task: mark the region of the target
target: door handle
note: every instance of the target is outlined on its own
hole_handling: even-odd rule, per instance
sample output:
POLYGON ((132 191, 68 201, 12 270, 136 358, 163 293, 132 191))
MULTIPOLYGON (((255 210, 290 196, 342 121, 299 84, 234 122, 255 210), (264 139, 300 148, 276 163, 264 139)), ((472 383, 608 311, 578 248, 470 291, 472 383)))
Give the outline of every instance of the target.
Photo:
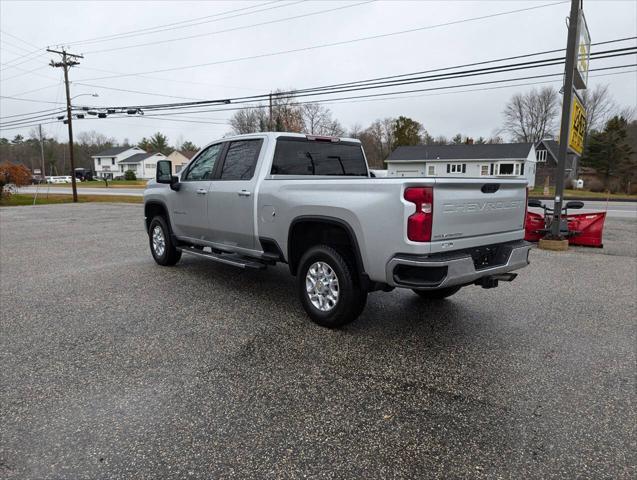
POLYGON ((242 190, 237 192, 239 196, 249 197, 251 194, 251 192, 244 190, 242 190))
POLYGON ((204 195, 208 192, 204 189, 197 189, 196 193, 199 195, 204 195))

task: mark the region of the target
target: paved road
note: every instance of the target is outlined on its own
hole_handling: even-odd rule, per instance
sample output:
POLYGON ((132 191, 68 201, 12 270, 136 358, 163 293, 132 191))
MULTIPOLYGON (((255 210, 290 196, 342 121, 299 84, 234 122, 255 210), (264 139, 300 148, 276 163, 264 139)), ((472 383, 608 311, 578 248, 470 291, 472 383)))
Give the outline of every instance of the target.
MULTIPOLYGON (((585 201, 585 208, 576 212, 584 213, 607 210, 607 216, 617 218, 630 218, 637 219, 637 202, 610 202, 608 203, 600 201, 585 201)), ((79 194, 110 195, 143 196, 143 189, 123 188, 94 188, 82 187, 77 190, 79 194)), ((72 194, 71 187, 50 187, 49 193, 68 194, 72 194)), ((35 193, 35 187, 22 187, 19 192, 26 193, 35 193)), ((542 201, 547 205, 552 206, 554 201, 542 201)), ((539 213, 541 209, 530 209, 539 213)))
MULTIPOLYGON (((102 188, 80 187, 77 189, 78 194, 91 195, 104 195, 127 196, 143 196, 144 189, 140 188, 102 188)), ((47 186, 41 186, 38 190, 40 194, 47 192, 51 194, 72 194, 72 187, 50 187, 47 191, 47 186)), ((29 186, 18 189, 20 193, 36 193, 36 186, 29 186)))
MULTIPOLYGON (((607 211, 607 218, 628 218, 637 219, 637 202, 617 202, 595 201, 585 201, 583 209, 575 209, 569 210, 569 213, 586 213, 603 211, 607 211)), ((552 208, 554 203, 552 200, 542 200, 542 203, 552 208)), ((540 209, 532 208, 531 210, 539 213, 543 211, 540 209)))
POLYGON ((174 268, 162 268, 153 263, 140 224, 140 205, 76 204, 0 209, 0 326, 0 477, 14 479, 371 478, 636 478, 635 300, 637 296, 635 239, 637 221, 609 219, 604 250, 573 249, 565 253, 531 252, 532 263, 514 282, 489 291, 470 286, 445 302, 425 303, 410 291, 371 294, 366 311, 356 323, 334 332, 310 324, 294 296, 294 283, 284 265, 256 273, 186 257, 174 268))

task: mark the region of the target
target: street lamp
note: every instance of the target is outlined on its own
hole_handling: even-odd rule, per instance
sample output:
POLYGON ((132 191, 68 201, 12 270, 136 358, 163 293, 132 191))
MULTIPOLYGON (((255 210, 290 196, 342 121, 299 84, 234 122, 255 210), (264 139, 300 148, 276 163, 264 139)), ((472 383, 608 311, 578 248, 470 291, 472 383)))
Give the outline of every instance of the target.
POLYGON ((87 96, 98 97, 100 96, 96 93, 84 93, 86 94, 81 94, 71 97, 71 100, 83 96, 87 96))

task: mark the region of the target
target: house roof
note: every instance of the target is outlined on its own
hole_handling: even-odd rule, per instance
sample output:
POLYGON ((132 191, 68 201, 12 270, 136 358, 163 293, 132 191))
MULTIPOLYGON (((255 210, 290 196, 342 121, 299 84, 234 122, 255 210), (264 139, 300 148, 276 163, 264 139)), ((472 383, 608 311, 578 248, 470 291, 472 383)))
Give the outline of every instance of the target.
POLYGON ((189 159, 189 160, 193 158, 193 156, 198 152, 196 151, 186 151, 188 150, 181 151, 180 149, 179 153, 180 153, 184 156, 189 159))
POLYGON ((438 159, 444 160, 502 159, 523 158, 527 158, 529 152, 532 147, 532 143, 509 143, 507 144, 470 144, 448 145, 426 145, 404 146, 397 147, 390 155, 387 161, 417 161, 438 159))
POLYGON ((110 157, 118 155, 128 150, 130 150, 139 147, 129 146, 125 146, 121 147, 115 147, 105 150, 94 155, 92 156, 95 157, 110 157))
POLYGON ((137 154, 136 154, 119 161, 118 163, 121 164, 135 164, 139 163, 144 160, 157 154, 155 153, 139 153, 137 154))
POLYGON ((544 139, 538 143, 536 148, 540 148, 541 144, 545 147, 547 151, 552 157, 555 162, 557 162, 559 148, 559 144, 556 140, 544 139))

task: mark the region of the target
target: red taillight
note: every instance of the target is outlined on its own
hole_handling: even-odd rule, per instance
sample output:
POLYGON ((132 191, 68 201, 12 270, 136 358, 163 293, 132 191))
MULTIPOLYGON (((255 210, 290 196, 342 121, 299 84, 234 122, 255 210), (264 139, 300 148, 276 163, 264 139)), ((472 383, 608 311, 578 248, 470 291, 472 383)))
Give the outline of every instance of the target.
POLYGON ((433 187, 411 187, 404 190, 404 199, 415 205, 416 211, 408 217, 407 234, 409 240, 417 242, 427 242, 431 241, 433 210, 433 187))

